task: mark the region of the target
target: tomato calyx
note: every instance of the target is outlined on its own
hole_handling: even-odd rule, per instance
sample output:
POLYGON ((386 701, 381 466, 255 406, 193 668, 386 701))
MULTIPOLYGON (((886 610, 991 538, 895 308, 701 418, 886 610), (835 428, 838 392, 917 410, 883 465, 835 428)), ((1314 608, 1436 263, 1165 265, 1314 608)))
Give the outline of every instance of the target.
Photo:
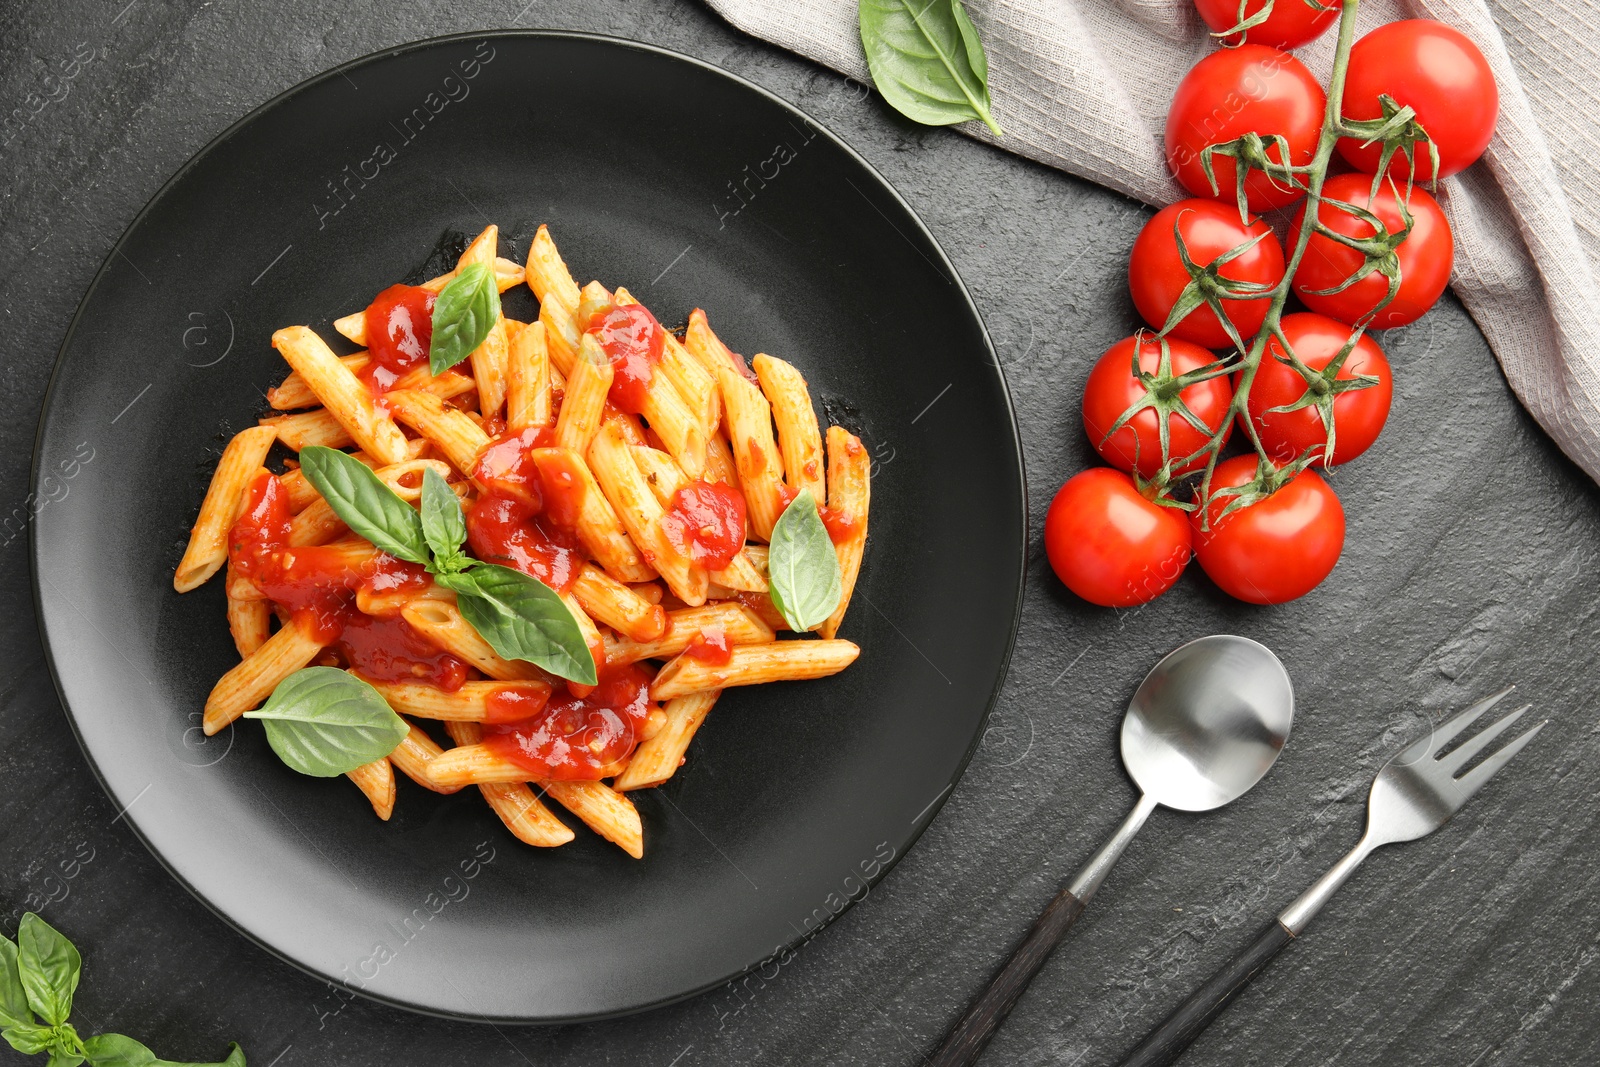
MULTIPOLYGON (((1204 305, 1211 310, 1237 349, 1243 353, 1246 347, 1239 333, 1221 304, 1221 299, 1266 299, 1273 295, 1277 285, 1229 278, 1220 273, 1222 267, 1244 255, 1272 235, 1270 228, 1229 249, 1202 267, 1194 262, 1180 228, 1181 215, 1174 220, 1173 233, 1180 261, 1190 279, 1174 303, 1158 335, 1163 337, 1192 312, 1204 305)), ((1249 225, 1248 215, 1242 212, 1242 220, 1249 225)))
MULTIPOLYGON (((1101 444, 1107 442, 1142 411, 1151 410, 1155 413, 1161 449, 1161 467, 1149 480, 1138 477, 1138 439, 1134 439, 1135 459, 1135 482, 1141 494, 1154 503, 1185 508, 1190 507, 1165 496, 1167 487, 1173 479, 1173 472, 1211 449, 1212 441, 1219 431, 1205 423, 1183 400, 1182 393, 1192 385, 1226 375, 1233 369, 1226 362, 1219 360, 1182 374, 1174 374, 1171 348, 1167 338, 1160 334, 1154 335, 1161 349, 1156 371, 1149 372, 1142 369, 1141 358, 1147 332, 1141 329, 1136 333, 1131 358, 1131 375, 1144 389, 1144 393, 1124 410, 1102 437, 1101 444), (1196 452, 1180 457, 1171 456, 1170 419, 1175 414, 1208 440, 1196 452), (1153 486, 1153 491, 1146 491, 1146 486, 1153 486)), ((1225 417, 1221 425, 1228 425, 1225 417)))
MULTIPOLYGON (((1388 179, 1403 224, 1400 229, 1391 232, 1381 218, 1372 211, 1350 202, 1324 197, 1319 200, 1318 217, 1314 218, 1313 231, 1318 235, 1360 253, 1364 260, 1353 272, 1336 285, 1321 289, 1304 289, 1304 293, 1315 296, 1330 296, 1344 291, 1376 272, 1388 282, 1385 296, 1351 325, 1360 330, 1394 300, 1400 289, 1402 279, 1398 249, 1410 234, 1416 221, 1409 209, 1408 198, 1399 196, 1392 179, 1388 179), (1373 235, 1362 238, 1342 234, 1323 223, 1320 218, 1321 204, 1350 215, 1373 228, 1373 235)), ((1369 204, 1375 197, 1379 183, 1385 179, 1381 173, 1374 181, 1374 192, 1369 197, 1369 204)))
POLYGON ((1309 449, 1305 454, 1280 466, 1275 464, 1264 455, 1256 456, 1256 473, 1250 480, 1236 486, 1225 486, 1214 489, 1204 500, 1200 513, 1201 529, 1206 532, 1232 514, 1267 499, 1305 470, 1316 460, 1309 449), (1221 499, 1229 499, 1221 511, 1213 515, 1213 505, 1221 499))
MULTIPOLYGON (((1306 192, 1306 186, 1300 176, 1308 172, 1308 168, 1295 166, 1286 162, 1291 158, 1291 147, 1285 135, 1277 134, 1264 137, 1255 132, 1246 132, 1235 140, 1208 145, 1199 154, 1200 167, 1215 197, 1222 193, 1214 171, 1214 158, 1219 155, 1235 160, 1235 196, 1242 221, 1248 222, 1250 216, 1246 184, 1250 172, 1260 172, 1277 189, 1287 192, 1306 192), (1269 147, 1277 150, 1276 158, 1268 154, 1269 147)), ((1261 14, 1270 14, 1270 3, 1261 14)))
POLYGON ((1377 98, 1381 109, 1380 117, 1368 120, 1340 119, 1340 134, 1361 140, 1363 147, 1381 144, 1379 162, 1374 176, 1373 191, 1374 197, 1396 153, 1403 154, 1406 163, 1408 193, 1416 172, 1415 154, 1418 145, 1426 145, 1431 166, 1431 175, 1428 180, 1429 190, 1436 190, 1441 167, 1438 148, 1422 125, 1416 121, 1416 111, 1408 105, 1400 105, 1390 94, 1383 93, 1377 98))
POLYGON ((1273 356, 1277 361, 1291 367, 1306 383, 1306 392, 1295 402, 1266 409, 1269 413, 1288 413, 1314 406, 1326 432, 1325 444, 1308 448, 1300 458, 1308 464, 1322 459, 1329 466, 1334 462, 1336 439, 1335 400, 1343 393, 1375 387, 1380 384, 1380 379, 1367 373, 1340 379, 1339 374, 1364 333, 1364 327, 1357 326, 1322 371, 1313 370, 1299 358, 1282 329, 1275 330, 1274 339, 1284 354, 1273 356))

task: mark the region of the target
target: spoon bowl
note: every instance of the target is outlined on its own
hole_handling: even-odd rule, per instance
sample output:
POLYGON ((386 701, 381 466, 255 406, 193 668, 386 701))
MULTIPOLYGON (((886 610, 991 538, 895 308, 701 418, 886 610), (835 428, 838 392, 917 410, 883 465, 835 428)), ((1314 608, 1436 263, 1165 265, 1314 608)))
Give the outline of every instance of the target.
POLYGON ((1207 811, 1227 804, 1253 787, 1273 765, 1289 736, 1294 710, 1293 688, 1285 669, 1274 653, 1256 641, 1232 635, 1213 635, 1184 644, 1157 663, 1137 689, 1127 711, 1121 734, 1121 751, 1126 770, 1147 797, 1163 806, 1186 811, 1207 811))

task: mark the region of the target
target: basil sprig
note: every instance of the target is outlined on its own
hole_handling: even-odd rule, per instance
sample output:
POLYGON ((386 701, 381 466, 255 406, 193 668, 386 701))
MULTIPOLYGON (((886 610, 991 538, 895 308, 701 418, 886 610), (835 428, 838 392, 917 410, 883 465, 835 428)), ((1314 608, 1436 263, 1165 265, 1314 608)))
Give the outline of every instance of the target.
POLYGON ((15 942, 0 935, 0 1035, 11 1047, 24 1054, 49 1053, 49 1067, 76 1067, 87 1062, 92 1067, 246 1067, 245 1055, 236 1043, 231 1045, 227 1060, 217 1064, 178 1063, 160 1059, 140 1042, 120 1034, 102 1034, 83 1039, 67 1020, 81 973, 81 955, 68 939, 30 911, 22 916, 15 942))
POLYGON ((263 720, 269 743, 285 764, 300 773, 318 777, 335 777, 389 755, 409 733, 409 728, 372 685, 336 667, 314 666, 300 669, 281 681, 262 708, 244 713, 247 718, 263 720))
POLYGON ((427 567, 439 585, 455 592, 462 615, 502 658, 528 660, 555 675, 583 684, 596 684, 594 657, 575 618, 561 597, 538 579, 506 567, 484 563, 465 555, 466 525, 460 502, 443 478, 431 469, 424 470, 420 515, 361 463, 341 451, 312 445, 301 452, 302 467, 338 516, 353 530, 384 551, 427 567))
POLYGON ((439 292, 433 309, 429 361, 431 372, 436 375, 466 359, 486 338, 502 310, 494 271, 482 264, 474 263, 466 267, 439 292))
POLYGON ((981 120, 998 136, 1003 133, 990 112, 987 58, 976 29, 959 0, 859 0, 859 28, 873 83, 891 105, 912 120, 927 125, 947 125, 973 119, 981 120))
POLYGON ((419 514, 379 479, 369 467, 344 452, 324 446, 307 446, 299 454, 302 471, 338 516, 354 532, 388 554, 412 563, 425 564, 429 563, 428 548, 419 514))
POLYGON ((842 576, 837 554, 810 490, 803 490, 787 507, 774 526, 769 548, 769 583, 771 600, 793 630, 800 632, 811 630, 825 621, 837 607, 842 594, 842 576))

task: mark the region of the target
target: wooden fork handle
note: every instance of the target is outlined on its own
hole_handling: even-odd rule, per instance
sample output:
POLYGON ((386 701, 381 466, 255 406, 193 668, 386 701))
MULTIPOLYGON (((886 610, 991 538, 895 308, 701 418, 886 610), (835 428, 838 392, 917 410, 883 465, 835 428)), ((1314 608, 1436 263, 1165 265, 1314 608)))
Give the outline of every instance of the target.
POLYGON ((929 1067, 968 1067, 975 1062, 999 1026, 1009 1014, 1026 987, 1073 924, 1084 911, 1085 903, 1064 887, 1047 907, 984 991, 970 1006, 928 1062, 929 1067))
POLYGON ((1120 1067, 1165 1067, 1176 1061, 1193 1041, 1248 983, 1256 977, 1279 951, 1293 939, 1293 934, 1280 922, 1274 919, 1253 943, 1238 954, 1195 992, 1121 1061, 1120 1067))

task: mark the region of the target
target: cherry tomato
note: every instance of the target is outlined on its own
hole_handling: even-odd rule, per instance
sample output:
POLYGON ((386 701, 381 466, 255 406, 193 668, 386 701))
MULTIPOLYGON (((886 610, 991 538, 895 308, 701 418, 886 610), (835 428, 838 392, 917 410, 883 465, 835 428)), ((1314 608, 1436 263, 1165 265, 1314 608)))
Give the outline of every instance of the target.
MULTIPOLYGON (((1437 178, 1457 173, 1478 159, 1491 140, 1498 113, 1498 89, 1491 70, 1480 50, 1459 31, 1433 20, 1417 19, 1385 23, 1356 42, 1351 50, 1343 103, 1346 118, 1363 120, 1381 118, 1380 94, 1387 94, 1402 106, 1409 105, 1439 154, 1437 178)), ((1434 180, 1433 164, 1425 142, 1415 145, 1413 164, 1409 168, 1402 152, 1392 156, 1389 173, 1404 182, 1409 171, 1419 183, 1434 180)), ((1337 145, 1339 153, 1352 165, 1370 174, 1378 169, 1382 145, 1364 145, 1358 140, 1344 137, 1337 145)))
MULTIPOLYGON (((1151 477, 1162 467, 1159 412, 1153 407, 1144 407, 1107 440, 1106 433, 1129 407, 1163 388, 1161 383, 1150 389, 1131 372, 1136 348, 1141 371, 1159 376, 1161 360, 1161 342, 1156 336, 1142 332, 1112 345, 1095 364, 1086 383, 1082 407, 1083 426, 1098 453, 1111 465, 1127 472, 1137 468, 1142 477, 1151 477)), ((1233 394, 1229 377, 1224 375, 1184 387, 1178 396, 1189 410, 1213 431, 1224 423, 1233 394)), ((1176 461, 1197 451, 1209 438, 1178 413, 1168 414, 1169 453, 1174 462, 1174 474, 1198 469, 1204 462, 1203 457, 1179 466, 1176 461)), ((1184 340, 1168 338, 1169 380, 1215 362, 1215 357, 1205 349, 1184 340)))
POLYGON ((1106 468, 1094 468, 1070 478, 1057 493, 1047 513, 1044 533, 1046 552, 1055 573, 1071 591, 1092 603, 1107 607, 1125 607, 1147 602, 1169 589, 1183 571, 1191 553, 1191 535, 1187 515, 1179 509, 1159 506, 1142 497, 1128 474, 1106 468))
MULTIPOLYGON (((1338 17, 1338 6, 1330 5, 1327 10, 1320 10, 1301 0, 1275 0, 1270 13, 1263 22, 1248 29, 1244 35, 1232 34, 1222 37, 1223 43, 1229 46, 1247 43, 1290 49, 1303 45, 1320 36, 1338 17)), ((1196 7, 1209 28, 1216 33, 1228 30, 1260 12, 1268 0, 1213 0, 1196 0, 1196 7)))
MULTIPOLYGON (((1211 516, 1210 530, 1202 530, 1202 510, 1190 513, 1196 557, 1208 576, 1228 595, 1256 604, 1283 603, 1308 593, 1331 572, 1341 553, 1345 530, 1344 511, 1335 493, 1317 473, 1307 468, 1268 497, 1218 520, 1231 497, 1216 498, 1204 511, 1211 516)), ((1212 490, 1249 483, 1256 471, 1257 457, 1250 455, 1225 460, 1215 468, 1212 490)))
MULTIPOLYGON (((1204 267, 1223 254, 1265 233, 1254 247, 1217 269, 1222 278, 1273 286, 1283 278, 1286 269, 1283 248, 1267 224, 1257 218, 1247 225, 1241 223, 1235 206, 1211 200, 1187 199, 1162 209, 1147 222, 1134 242, 1129 265, 1129 286, 1136 308, 1151 326, 1159 331, 1190 279, 1179 255, 1174 226, 1182 236, 1192 262, 1204 267)), ((1168 335, 1209 348, 1232 348, 1227 332, 1209 307, 1200 305, 1174 326, 1168 335)), ((1223 297, 1221 301, 1227 318, 1246 341, 1259 329, 1268 311, 1268 300, 1223 297)))
MULTIPOLYGON (((1274 412, 1269 409, 1296 404, 1307 392, 1307 381, 1290 365, 1282 360, 1284 350, 1276 338, 1270 340, 1250 390, 1248 409, 1263 446, 1279 460, 1293 460, 1310 448, 1323 449, 1328 433, 1316 406, 1307 406, 1291 412, 1274 412)), ((1331 403, 1336 433, 1332 464, 1347 462, 1370 448, 1382 429, 1391 405, 1393 386, 1391 366, 1377 343, 1364 332, 1339 369, 1335 380, 1351 380, 1364 375, 1378 379, 1376 385, 1339 392, 1331 403)), ((1280 323, 1295 355, 1312 371, 1323 371, 1348 341, 1351 330, 1346 324, 1312 312, 1285 315, 1280 323)))
MULTIPOLYGON (((1412 187, 1409 203, 1414 228, 1396 250, 1400 271, 1400 284, 1393 300, 1367 324, 1373 329, 1386 329, 1412 323, 1434 305, 1448 284, 1453 258, 1453 238, 1448 223, 1437 201, 1420 187, 1412 187)), ((1312 291, 1334 288, 1362 266, 1363 254, 1324 236, 1313 233, 1294 276, 1293 290, 1309 309, 1350 324, 1372 311, 1388 292, 1389 280, 1376 271, 1339 293, 1317 295, 1312 291)), ((1375 199, 1369 197, 1372 177, 1356 172, 1328 177, 1322 189, 1323 198, 1353 204, 1373 212, 1392 234, 1404 226, 1396 193, 1385 183, 1375 199)), ((1319 207, 1319 221, 1337 233, 1356 238, 1373 237, 1374 227, 1357 217, 1323 202, 1319 207)), ((1302 206, 1289 231, 1297 232, 1304 214, 1302 206)))
MULTIPOLYGON (((1251 131, 1265 139, 1280 134, 1287 140, 1289 158, 1284 161, 1280 147, 1268 146, 1266 156, 1276 162, 1303 166, 1312 160, 1324 116, 1326 97, 1320 84, 1300 61, 1288 53, 1261 44, 1246 44, 1212 53, 1198 62, 1179 84, 1168 115, 1165 136, 1167 162, 1177 180, 1193 195, 1235 201, 1236 172, 1234 159, 1214 154, 1212 168, 1219 188, 1214 192, 1202 168, 1202 150, 1210 145, 1230 142, 1251 131)), ((1274 182, 1258 170, 1246 178, 1247 199, 1252 212, 1287 205, 1304 195, 1297 189, 1274 182)))

